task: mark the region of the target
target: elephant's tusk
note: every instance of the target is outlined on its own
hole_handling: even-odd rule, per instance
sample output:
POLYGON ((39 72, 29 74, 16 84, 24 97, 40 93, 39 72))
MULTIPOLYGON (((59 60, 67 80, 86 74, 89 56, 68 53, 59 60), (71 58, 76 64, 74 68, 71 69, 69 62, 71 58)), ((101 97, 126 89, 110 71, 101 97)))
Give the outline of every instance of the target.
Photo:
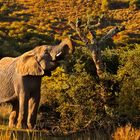
POLYGON ((60 52, 56 54, 56 57, 58 57, 63 53, 61 52, 60 52))

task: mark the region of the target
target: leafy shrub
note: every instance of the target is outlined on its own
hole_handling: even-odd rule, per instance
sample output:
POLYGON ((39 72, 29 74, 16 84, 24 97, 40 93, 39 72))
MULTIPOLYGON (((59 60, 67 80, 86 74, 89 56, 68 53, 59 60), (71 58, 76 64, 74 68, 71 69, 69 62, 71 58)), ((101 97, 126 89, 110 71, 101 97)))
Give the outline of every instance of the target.
POLYGON ((112 74, 116 74, 118 69, 119 63, 119 58, 118 53, 114 50, 116 49, 109 50, 111 49, 105 49, 105 51, 103 53, 103 59, 106 71, 112 74))
MULTIPOLYGON (((80 58, 76 59, 73 58, 78 56, 73 56, 69 61, 68 67, 72 65, 74 65, 66 70, 70 72, 68 73, 64 73, 64 71, 62 68, 58 68, 53 74, 51 77, 46 77, 43 79, 42 88, 42 103, 46 102, 51 105, 52 104, 56 102, 59 106, 56 109, 57 112, 59 112, 61 117, 60 122, 60 126, 65 130, 75 130, 87 127, 91 124, 90 122, 94 121, 98 118, 98 114, 100 103, 100 99, 99 94, 96 93, 97 89, 98 89, 98 85, 95 85, 96 82, 94 78, 90 73, 89 65, 90 59, 89 60, 85 62, 84 59, 90 57, 82 52, 81 53, 79 56, 81 56, 80 58), (88 67, 86 65, 88 64, 88 67)), ((77 53, 74 54, 77 55, 77 53)))
POLYGON ((102 9, 104 11, 108 10, 110 8, 111 0, 102 0, 101 10, 102 9))
POLYGON ((126 116, 127 118, 128 119, 132 121, 136 121, 139 119, 140 111, 140 74, 140 48, 138 44, 135 49, 130 50, 122 55, 121 56, 121 63, 122 63, 118 71, 117 75, 120 82, 120 91, 118 101, 118 108, 119 116, 126 116))
POLYGON ((133 10, 140 8, 140 0, 130 0, 129 4, 130 8, 135 9, 133 10))
POLYGON ((9 13, 9 9, 7 5, 8 4, 3 4, 0 10, 2 14, 3 15, 7 15, 9 13))

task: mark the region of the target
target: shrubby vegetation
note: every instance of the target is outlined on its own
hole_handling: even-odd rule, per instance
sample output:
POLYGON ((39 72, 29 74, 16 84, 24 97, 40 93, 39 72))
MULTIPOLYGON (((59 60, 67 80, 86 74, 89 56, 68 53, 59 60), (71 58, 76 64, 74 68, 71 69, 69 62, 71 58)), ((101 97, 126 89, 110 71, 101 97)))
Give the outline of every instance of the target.
POLYGON ((102 0, 102 4, 101 9, 104 11, 109 10, 111 4, 111 0, 102 0))
POLYGON ((121 139, 119 140, 127 139, 134 140, 138 140, 140 136, 140 130, 134 128, 129 124, 124 127, 121 127, 117 129, 113 136, 113 139, 116 140, 121 139))
MULTIPOLYGON (((42 97, 40 106, 44 105, 45 109, 42 111, 48 115, 48 112, 54 112, 50 115, 57 115, 57 119, 54 125, 58 125, 64 131, 76 131, 87 128, 101 127, 108 128, 110 127, 128 123, 128 122, 138 126, 140 126, 140 82, 139 71, 140 63, 140 49, 138 14, 139 11, 132 11, 126 8, 120 10, 110 9, 110 1, 104 0, 101 5, 100 1, 90 1, 88 4, 85 0, 83 5, 80 1, 72 2, 65 1, 58 2, 52 1, 48 2, 43 0, 39 2, 33 0, 26 2, 21 2, 17 0, 14 2, 0 2, 0 57, 9 56, 18 56, 24 52, 29 50, 38 45, 45 44, 56 44, 62 37, 71 36, 75 48, 75 52, 63 66, 54 71, 52 77, 44 77, 42 81, 42 97), (97 18, 102 18, 102 24, 96 30, 98 40, 105 33, 114 26, 121 24, 126 26, 126 30, 118 34, 108 41, 102 46, 102 56, 105 67, 106 76, 104 80, 107 80, 107 95, 105 95, 105 104, 100 96, 100 92, 101 86, 98 81, 95 65, 94 64, 90 53, 74 31, 72 31, 68 24, 69 20, 75 21, 76 18, 82 18, 83 20, 87 20, 87 16, 92 17, 94 22, 97 23, 99 19, 97 18), (98 8, 101 8, 100 12, 98 8), (106 108, 103 108, 104 104, 106 108)), ((48 120, 47 124, 53 118, 43 116, 46 122, 48 120)), ((89 40, 91 35, 87 34, 89 40)))
POLYGON ((88 122, 95 120, 96 116, 97 110, 99 110, 100 100, 102 100, 98 96, 98 85, 96 85, 96 83, 95 79, 92 75, 92 70, 96 69, 95 68, 92 61, 88 55, 84 53, 81 50, 76 50, 76 51, 74 55, 70 60, 67 65, 67 73, 64 73, 64 70, 59 68, 56 70, 50 78, 46 77, 43 79, 42 90, 42 102, 47 102, 50 106, 54 103, 57 104, 56 109, 56 111, 60 113, 61 118, 61 122, 62 128, 64 127, 67 129, 71 130, 75 130, 80 129, 86 127, 91 124, 88 122), (80 51, 80 55, 79 56, 79 51, 80 51))
POLYGON ((130 8, 134 9, 135 10, 139 8, 140 8, 140 0, 130 0, 129 4, 130 8))
POLYGON ((139 104, 140 96, 139 97, 140 90, 140 79, 139 75, 140 57, 139 59, 140 53, 140 45, 136 45, 134 49, 128 49, 128 51, 123 53, 123 54, 121 57, 121 65, 118 71, 118 73, 117 75, 120 82, 120 90, 118 102, 118 110, 119 116, 121 116, 127 118, 129 122, 130 121, 135 123, 140 120, 139 119, 140 107, 139 109, 140 103, 139 104))
POLYGON ((64 74, 64 70, 59 68, 54 72, 51 78, 46 77, 43 79, 42 90, 42 102, 50 105, 50 106, 54 103, 58 105, 54 107, 60 114, 61 120, 60 124, 62 128, 65 127, 71 130, 79 129, 89 127, 93 127, 97 123, 102 123, 103 128, 107 120, 115 125, 116 122, 123 125, 129 122, 136 126, 138 126, 140 110, 139 107, 139 88, 140 84, 139 79, 139 54, 140 52, 139 45, 134 45, 133 49, 129 47, 127 51, 121 48, 117 50, 111 50, 107 49, 104 54, 104 61, 108 75, 106 79, 108 82, 108 90, 107 88, 108 93, 105 98, 106 98, 106 106, 105 110, 106 116, 102 107, 103 101, 99 95, 100 91, 99 92, 100 86, 97 82, 96 77, 95 68, 91 58, 85 54, 80 53, 79 59, 76 57, 77 53, 77 49, 74 56, 71 57, 77 58, 73 65, 69 61, 67 65, 70 72, 64 74), (70 70, 69 66, 72 66, 70 70), (111 117, 110 121, 108 119, 111 117))

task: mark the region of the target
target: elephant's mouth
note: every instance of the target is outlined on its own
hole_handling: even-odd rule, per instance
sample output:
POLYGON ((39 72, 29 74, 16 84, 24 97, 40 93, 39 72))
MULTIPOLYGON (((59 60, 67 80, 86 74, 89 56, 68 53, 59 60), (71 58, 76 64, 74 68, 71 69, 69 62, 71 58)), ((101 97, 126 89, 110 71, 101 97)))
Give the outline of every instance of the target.
POLYGON ((45 70, 44 72, 44 76, 45 75, 50 77, 52 74, 53 73, 49 70, 45 70))
POLYGON ((50 67, 47 71, 45 68, 44 72, 44 76, 49 76, 49 78, 52 74, 52 70, 53 72, 58 66, 62 66, 65 61, 64 60, 65 57, 63 56, 58 58, 57 59, 57 60, 51 62, 52 67, 50 67))
POLYGON ((54 71, 60 64, 57 62, 54 63, 53 61, 51 64, 52 65, 49 69, 45 69, 44 72, 44 76, 51 76, 52 75, 52 71, 54 71))

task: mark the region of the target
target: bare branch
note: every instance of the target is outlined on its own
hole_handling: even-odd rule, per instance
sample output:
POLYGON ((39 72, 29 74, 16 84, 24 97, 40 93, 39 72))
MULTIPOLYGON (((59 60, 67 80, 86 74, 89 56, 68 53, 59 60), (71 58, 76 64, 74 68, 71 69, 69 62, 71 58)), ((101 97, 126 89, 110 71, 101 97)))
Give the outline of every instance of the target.
POLYGON ((89 28, 89 33, 90 33, 92 38, 91 39, 91 44, 97 44, 96 36, 96 32, 94 30, 90 29, 89 28))
POLYGON ((101 50, 99 46, 93 44, 91 47, 92 51, 91 52, 93 61, 94 61, 96 68, 97 74, 99 77, 100 78, 101 78, 104 71, 104 66, 102 60, 101 54, 101 50))
POLYGON ((91 34, 91 38, 92 37, 90 44, 87 38, 85 36, 82 31, 79 27, 78 24, 76 25, 72 22, 70 22, 70 24, 71 28, 75 30, 80 38, 86 45, 90 50, 91 52, 92 58, 95 64, 97 73, 97 74, 100 78, 104 71, 104 68, 101 56, 101 48, 100 48, 96 39, 96 32, 92 29, 88 29, 90 34, 91 34))
POLYGON ((73 30, 75 30, 82 41, 87 45, 88 44, 88 40, 84 34, 80 29, 79 26, 74 26, 76 25, 72 22, 69 23, 69 24, 73 30))
POLYGON ((96 37, 96 32, 92 29, 93 30, 89 29, 89 33, 90 33, 92 37, 90 47, 87 47, 90 49, 92 56, 92 58, 95 64, 97 73, 97 74, 100 78, 103 73, 104 71, 104 68, 101 55, 101 49, 99 45, 98 44, 96 37))
POLYGON ((123 26, 119 27, 116 27, 112 29, 104 36, 103 36, 99 42, 99 44, 102 44, 103 43, 108 39, 112 37, 117 34, 117 33, 122 31, 125 30, 125 27, 123 26))
POLYGON ((95 29, 99 27, 100 25, 101 27, 101 22, 96 23, 98 24, 92 25, 87 24, 88 28, 91 29, 95 29))

